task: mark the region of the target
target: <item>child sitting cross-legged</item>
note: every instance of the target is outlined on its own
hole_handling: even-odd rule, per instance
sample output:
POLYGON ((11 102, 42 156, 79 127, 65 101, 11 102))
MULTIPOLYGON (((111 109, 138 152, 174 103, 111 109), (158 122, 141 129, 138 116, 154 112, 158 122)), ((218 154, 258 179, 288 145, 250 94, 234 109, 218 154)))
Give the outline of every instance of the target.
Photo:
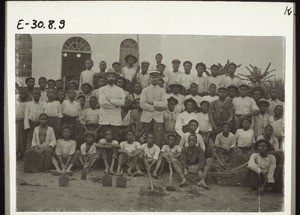
POLYGON ((71 127, 67 125, 66 125, 61 128, 62 138, 57 140, 56 148, 53 156, 52 157, 52 162, 55 167, 56 171, 52 173, 55 174, 59 174, 63 172, 65 172, 68 174, 72 174, 71 169, 79 157, 80 152, 79 151, 75 151, 76 147, 76 141, 72 140, 71 139, 71 127))
POLYGON ((137 166, 138 157, 143 151, 139 142, 135 141, 134 142, 135 132, 132 130, 127 130, 126 134, 126 138, 127 140, 120 143, 120 149, 118 150, 119 154, 118 159, 118 164, 117 171, 116 175, 121 175, 122 173, 122 166, 126 164, 129 167, 127 172, 129 176, 132 176, 132 173, 133 169, 136 169, 135 176, 142 175, 143 175, 142 171, 140 169, 138 164, 137 166))
POLYGON ((177 145, 176 144, 177 140, 177 136, 174 134, 169 134, 167 138, 167 145, 164 145, 161 150, 162 160, 162 162, 168 162, 175 170, 182 180, 180 184, 179 183, 180 188, 182 186, 188 185, 187 179, 186 178, 184 174, 183 174, 181 162, 180 163, 181 148, 177 145))
POLYGON ((141 146, 143 153, 142 166, 145 166, 147 171, 151 171, 151 168, 155 166, 155 168, 152 175, 153 175, 154 178, 158 178, 157 173, 161 163, 160 149, 154 142, 154 137, 153 133, 148 133, 146 139, 146 143, 141 146))
POLYGON ((283 182, 283 174, 282 169, 283 171, 282 165, 276 166, 276 157, 268 153, 272 147, 269 141, 264 139, 261 139, 256 142, 254 146, 255 150, 259 152, 252 154, 248 163, 248 168, 250 169, 251 189, 258 190, 259 194, 262 194, 266 189, 270 185, 273 189, 273 191, 282 192, 283 182))
POLYGON ((95 144, 95 133, 90 131, 86 131, 88 132, 85 132, 85 143, 82 144, 80 148, 81 154, 79 157, 79 159, 83 167, 86 171, 89 171, 93 165, 97 158, 97 154, 95 144))
POLYGON ((120 147, 118 141, 114 140, 113 137, 112 132, 111 130, 107 130, 105 134, 105 138, 102 139, 95 145, 100 156, 103 160, 105 165, 105 173, 109 173, 108 172, 113 175, 114 175, 114 168, 115 160, 117 159, 118 155, 118 150, 120 147))

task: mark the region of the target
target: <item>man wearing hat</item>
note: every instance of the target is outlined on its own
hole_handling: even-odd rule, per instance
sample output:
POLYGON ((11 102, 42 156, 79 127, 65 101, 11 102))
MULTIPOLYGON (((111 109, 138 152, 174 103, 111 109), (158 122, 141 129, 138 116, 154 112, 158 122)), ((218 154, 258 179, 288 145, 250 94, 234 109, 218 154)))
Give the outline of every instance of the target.
POLYGON ((153 130, 155 142, 158 146, 163 146, 163 113, 167 108, 167 95, 164 89, 158 86, 158 81, 160 73, 159 71, 149 71, 150 77, 151 85, 143 90, 141 95, 140 102, 140 107, 143 109, 141 117, 141 120, 144 124, 146 135, 153 130))
POLYGON ((222 81, 221 86, 227 87, 232 84, 237 85, 235 86, 239 86, 240 85, 242 81, 241 78, 235 75, 236 70, 237 66, 235 63, 229 63, 227 67, 227 75, 222 78, 222 81))
POLYGON ((84 83, 89 83, 92 87, 93 85, 93 80, 95 72, 96 71, 92 70, 93 65, 93 61, 91 59, 87 59, 89 60, 86 60, 85 65, 86 70, 82 71, 80 75, 79 84, 80 89, 82 87, 80 86, 84 83))
POLYGON ((175 111, 179 112, 179 113, 183 111, 184 110, 184 106, 183 101, 184 103, 184 97, 181 93, 184 91, 184 87, 179 83, 177 82, 175 82, 169 85, 170 90, 171 88, 171 93, 167 94, 168 98, 173 97, 176 99, 177 99, 178 103, 175 108, 175 111))
POLYGON ((183 63, 184 69, 184 73, 181 74, 177 76, 176 81, 177 82, 184 86, 185 90, 189 89, 191 83, 197 83, 198 85, 197 78, 194 74, 191 74, 192 64, 190 61, 186 61, 183 63))
POLYGON ((239 125, 242 118, 247 117, 251 117, 255 115, 259 114, 260 111, 254 99, 248 96, 248 94, 249 86, 245 84, 240 84, 239 87, 240 97, 235 98, 232 102, 234 106, 237 125, 237 126, 241 127, 241 125, 239 125))
POLYGON ((183 73, 182 71, 179 71, 179 69, 181 61, 179 59, 175 59, 171 61, 173 62, 172 63, 173 71, 170 71, 168 72, 169 80, 170 83, 174 83, 176 80, 176 79, 178 76, 179 75, 183 73))
POLYGON ((132 82, 134 77, 139 70, 140 68, 138 64, 135 68, 134 64, 138 62, 138 58, 135 56, 131 54, 130 54, 125 57, 125 60, 127 64, 127 66, 122 68, 122 73, 123 77, 124 77, 131 82, 132 82))
POLYGON ((234 115, 234 107, 231 100, 226 99, 227 97, 227 89, 224 87, 219 87, 218 91, 219 99, 212 102, 211 101, 209 113, 210 111, 210 117, 213 128, 214 133, 215 135, 219 133, 222 129, 222 123, 224 122, 228 122, 232 123, 234 115))
POLYGON ((283 192, 283 168, 282 164, 276 167, 276 159, 274 155, 269 154, 269 152, 272 148, 272 147, 269 141, 265 139, 260 139, 254 144, 254 148, 257 153, 253 153, 250 157, 248 164, 248 168, 252 171, 250 171, 251 189, 257 190, 260 195, 263 193, 268 186, 272 186, 273 192, 283 192))
POLYGON ((103 126, 100 130, 102 134, 105 134, 106 130, 108 129, 112 130, 113 136, 116 139, 118 139, 119 128, 121 125, 122 121, 121 112, 121 108, 125 103, 125 95, 123 89, 115 85, 117 77, 119 76, 117 72, 112 71, 111 71, 103 73, 105 79, 106 78, 108 84, 107 85, 100 88, 99 89, 99 95, 100 111, 99 124, 103 126))
POLYGON ((136 81, 140 83, 141 83, 142 89, 143 89, 149 86, 150 84, 150 77, 148 73, 150 63, 147 61, 142 61, 141 64, 141 72, 139 73, 137 73, 136 81))
POLYGON ((257 101, 257 105, 258 105, 260 111, 259 114, 253 116, 252 119, 252 129, 254 130, 254 134, 256 139, 261 135, 262 135, 265 127, 267 125, 270 123, 270 115, 267 113, 266 112, 270 104, 268 100, 264 99, 261 99, 257 101))

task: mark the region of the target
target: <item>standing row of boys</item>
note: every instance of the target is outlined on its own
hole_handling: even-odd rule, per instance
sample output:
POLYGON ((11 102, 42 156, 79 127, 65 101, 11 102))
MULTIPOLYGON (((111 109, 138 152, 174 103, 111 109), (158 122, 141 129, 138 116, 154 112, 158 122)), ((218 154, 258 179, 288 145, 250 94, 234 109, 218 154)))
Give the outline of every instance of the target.
POLYGON ((180 186, 187 185, 186 174, 195 169, 199 176, 199 185, 208 188, 205 181, 215 159, 229 164, 232 157, 236 157, 235 164, 239 165, 249 161, 249 167, 254 175, 253 180, 254 186, 262 192, 267 183, 275 183, 274 189, 281 189, 277 179, 274 180, 274 170, 282 165, 282 155, 284 140, 283 102, 278 99, 278 91, 273 88, 269 100, 264 99, 264 91, 258 87, 251 88, 235 74, 237 67, 234 63, 227 64, 227 71, 221 75, 221 69, 216 65, 211 66, 211 74, 207 72, 205 63, 196 64, 197 76, 191 74, 192 64, 189 60, 183 63, 184 72, 179 71, 181 62, 177 59, 172 60, 173 70, 168 72, 162 61, 162 54, 156 54, 157 68, 149 69, 150 63, 146 61, 141 62, 141 66, 133 66, 139 61, 134 55, 125 56, 128 66, 121 68, 121 64, 117 62, 112 65, 113 69, 106 70, 106 62, 100 61, 100 72, 93 71, 93 60, 86 60, 86 70, 82 72, 79 80, 72 80, 65 85, 62 80, 47 80, 44 76, 38 79, 39 88, 35 88, 35 79, 31 77, 26 79, 27 88, 17 87, 16 122, 17 128, 17 157, 21 160, 25 154, 25 171, 30 172, 47 171, 54 165, 56 170, 53 174, 59 174, 64 171, 70 173, 73 166, 83 166, 86 170, 90 169, 98 157, 103 159, 106 173, 116 174, 122 174, 124 165, 128 167, 127 174, 136 176, 143 175, 143 169, 153 172, 153 176, 157 178, 165 161, 175 169, 182 179, 180 186), (266 181, 257 181, 261 173, 266 181), (265 149, 260 152, 260 145, 266 145, 265 149))

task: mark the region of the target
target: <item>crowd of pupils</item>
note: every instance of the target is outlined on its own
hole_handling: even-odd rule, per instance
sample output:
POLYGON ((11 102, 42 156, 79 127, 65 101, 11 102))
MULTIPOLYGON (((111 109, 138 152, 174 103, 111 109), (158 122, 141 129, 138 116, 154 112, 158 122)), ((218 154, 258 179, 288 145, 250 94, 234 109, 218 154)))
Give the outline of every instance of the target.
POLYGON ((245 84, 235 73, 237 66, 233 63, 228 64, 226 73, 221 74, 218 65, 212 65, 209 74, 204 63, 196 64, 197 76, 191 73, 192 63, 188 61, 183 62, 184 72, 179 70, 181 62, 177 58, 172 61, 172 69, 168 71, 162 61, 162 54, 156 54, 156 68, 151 67, 149 62, 143 61, 140 66, 136 66, 138 59, 132 55, 126 56, 127 67, 122 68, 119 62, 112 63, 112 69, 107 70, 105 61, 100 61, 99 72, 93 71, 93 60, 86 60, 86 70, 81 73, 80 78, 64 83, 62 79, 54 80, 40 77, 36 86, 34 77, 26 78, 26 87, 16 86, 16 139, 17 159, 25 159, 25 172, 35 172, 48 171, 55 167, 51 174, 72 173, 73 166, 90 170, 98 159, 103 160, 105 173, 121 175, 126 168, 129 176, 142 176, 147 169, 157 179, 164 170, 164 164, 170 164, 181 178, 180 186, 188 185, 186 175, 190 172, 198 173, 199 179, 198 185, 208 189, 206 182, 208 172, 213 170, 215 160, 229 164, 232 157, 236 166, 247 163, 250 170, 252 188, 257 189, 262 193, 269 184, 273 185, 273 189, 282 191, 282 173, 284 142, 284 123, 283 114, 284 103, 278 99, 278 89, 272 89, 270 99, 265 99, 263 89, 245 84))

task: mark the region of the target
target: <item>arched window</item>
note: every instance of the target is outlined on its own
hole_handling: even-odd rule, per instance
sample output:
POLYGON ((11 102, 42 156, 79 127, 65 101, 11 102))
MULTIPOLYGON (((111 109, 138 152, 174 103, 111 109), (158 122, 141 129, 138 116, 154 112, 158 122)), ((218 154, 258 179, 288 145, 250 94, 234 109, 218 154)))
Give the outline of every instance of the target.
POLYGON ((80 37, 71 37, 63 44, 62 51, 62 67, 61 76, 65 83, 75 78, 79 78, 80 77, 80 73, 85 70, 85 63, 87 59, 91 59, 91 47, 88 42, 84 39, 80 37))
POLYGON ((91 48, 88 42, 84 39, 80 37, 71 37, 73 38, 69 38, 64 44, 63 47, 63 51, 74 52, 84 52, 89 53, 91 52, 91 48))
POLYGON ((31 77, 32 75, 32 39, 30 35, 28 34, 16 34, 15 39, 15 58, 16 76, 19 77, 31 77))
POLYGON ((138 49, 138 45, 136 41, 132 39, 126 39, 122 41, 120 45, 120 57, 119 61, 123 67, 124 65, 125 67, 126 63, 124 58, 129 54, 131 54, 138 57, 139 56, 138 49))

